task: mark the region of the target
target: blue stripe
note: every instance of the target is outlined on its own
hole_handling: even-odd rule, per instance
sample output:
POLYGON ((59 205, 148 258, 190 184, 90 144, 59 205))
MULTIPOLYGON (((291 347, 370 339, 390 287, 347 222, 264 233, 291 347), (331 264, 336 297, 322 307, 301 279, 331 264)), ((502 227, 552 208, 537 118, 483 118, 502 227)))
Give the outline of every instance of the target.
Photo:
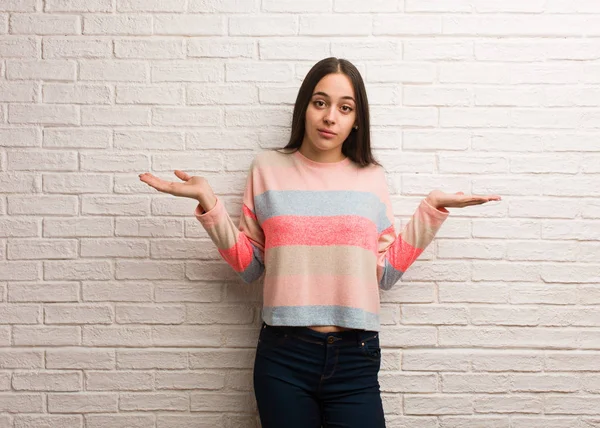
POLYGON ((290 326, 306 326, 315 325, 315 320, 318 320, 318 325, 335 325, 350 328, 362 329, 376 331, 380 331, 380 318, 378 314, 369 312, 362 309, 335 305, 321 306, 312 305, 314 306, 287 306, 263 307, 261 312, 263 320, 269 325, 290 326))
POLYGON ((384 290, 390 290, 393 286, 402 276, 404 272, 397 270, 391 265, 386 256, 383 274, 382 278, 379 284, 379 287, 384 290))
POLYGON ((380 200, 376 194, 370 192, 348 191, 300 191, 294 190, 276 191, 270 190, 254 197, 255 212, 260 225, 271 217, 284 215, 303 216, 325 216, 356 215, 368 218, 376 225, 379 234, 392 225, 386 214, 386 205, 380 200))
POLYGON ((244 271, 238 273, 239 275, 245 283, 251 283, 259 278, 265 270, 264 261, 261 250, 250 242, 253 250, 253 258, 250 264, 244 271))

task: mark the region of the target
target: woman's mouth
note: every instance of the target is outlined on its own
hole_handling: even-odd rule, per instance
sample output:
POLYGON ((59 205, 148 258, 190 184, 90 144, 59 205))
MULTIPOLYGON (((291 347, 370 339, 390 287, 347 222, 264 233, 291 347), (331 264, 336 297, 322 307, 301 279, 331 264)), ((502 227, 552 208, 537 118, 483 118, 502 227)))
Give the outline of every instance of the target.
POLYGON ((318 129, 318 132, 320 136, 327 139, 331 139, 335 137, 336 135, 335 133, 322 129, 318 129))

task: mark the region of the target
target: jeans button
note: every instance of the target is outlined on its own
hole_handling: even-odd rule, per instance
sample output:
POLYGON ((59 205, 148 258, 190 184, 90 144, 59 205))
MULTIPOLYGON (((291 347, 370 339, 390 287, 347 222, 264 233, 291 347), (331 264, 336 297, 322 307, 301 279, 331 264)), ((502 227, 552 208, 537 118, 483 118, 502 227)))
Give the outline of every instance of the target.
POLYGON ((327 340, 329 344, 332 344, 334 341, 335 340, 333 336, 329 336, 327 340))

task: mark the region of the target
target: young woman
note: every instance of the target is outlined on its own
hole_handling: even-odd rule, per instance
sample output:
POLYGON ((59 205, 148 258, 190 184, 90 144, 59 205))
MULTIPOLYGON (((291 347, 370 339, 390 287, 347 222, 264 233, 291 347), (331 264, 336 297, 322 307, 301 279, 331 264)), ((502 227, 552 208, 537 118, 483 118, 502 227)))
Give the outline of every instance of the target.
POLYGON ((262 152, 255 156, 248 174, 239 226, 233 223, 223 205, 204 178, 175 170, 175 174, 184 183, 166 182, 148 173, 139 175, 141 180, 159 191, 199 200, 195 215, 215 244, 224 260, 249 284, 264 275, 262 321, 254 365, 254 391, 263 428, 385 427, 378 377, 381 361, 379 342, 379 290, 389 290, 430 243, 449 214, 445 207, 463 207, 500 199, 498 195, 467 196, 460 192, 450 195, 435 189, 424 198, 400 235, 394 231, 394 218, 383 167, 374 159, 371 150, 368 100, 363 81, 357 69, 347 59, 327 58, 314 65, 303 81, 295 103, 290 140, 283 149, 262 152))

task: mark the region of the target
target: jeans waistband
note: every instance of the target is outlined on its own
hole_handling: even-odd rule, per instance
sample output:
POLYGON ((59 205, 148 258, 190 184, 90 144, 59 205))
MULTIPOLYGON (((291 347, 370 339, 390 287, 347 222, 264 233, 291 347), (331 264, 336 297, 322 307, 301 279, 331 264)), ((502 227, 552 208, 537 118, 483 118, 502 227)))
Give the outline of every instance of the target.
POLYGON ((266 324, 263 320, 262 328, 266 328, 275 329, 288 334, 306 339, 313 342, 325 344, 339 344, 358 343, 374 339, 379 335, 377 331, 363 330, 359 330, 355 329, 336 332, 327 332, 327 333, 316 331, 308 327, 294 326, 273 326, 266 324))

